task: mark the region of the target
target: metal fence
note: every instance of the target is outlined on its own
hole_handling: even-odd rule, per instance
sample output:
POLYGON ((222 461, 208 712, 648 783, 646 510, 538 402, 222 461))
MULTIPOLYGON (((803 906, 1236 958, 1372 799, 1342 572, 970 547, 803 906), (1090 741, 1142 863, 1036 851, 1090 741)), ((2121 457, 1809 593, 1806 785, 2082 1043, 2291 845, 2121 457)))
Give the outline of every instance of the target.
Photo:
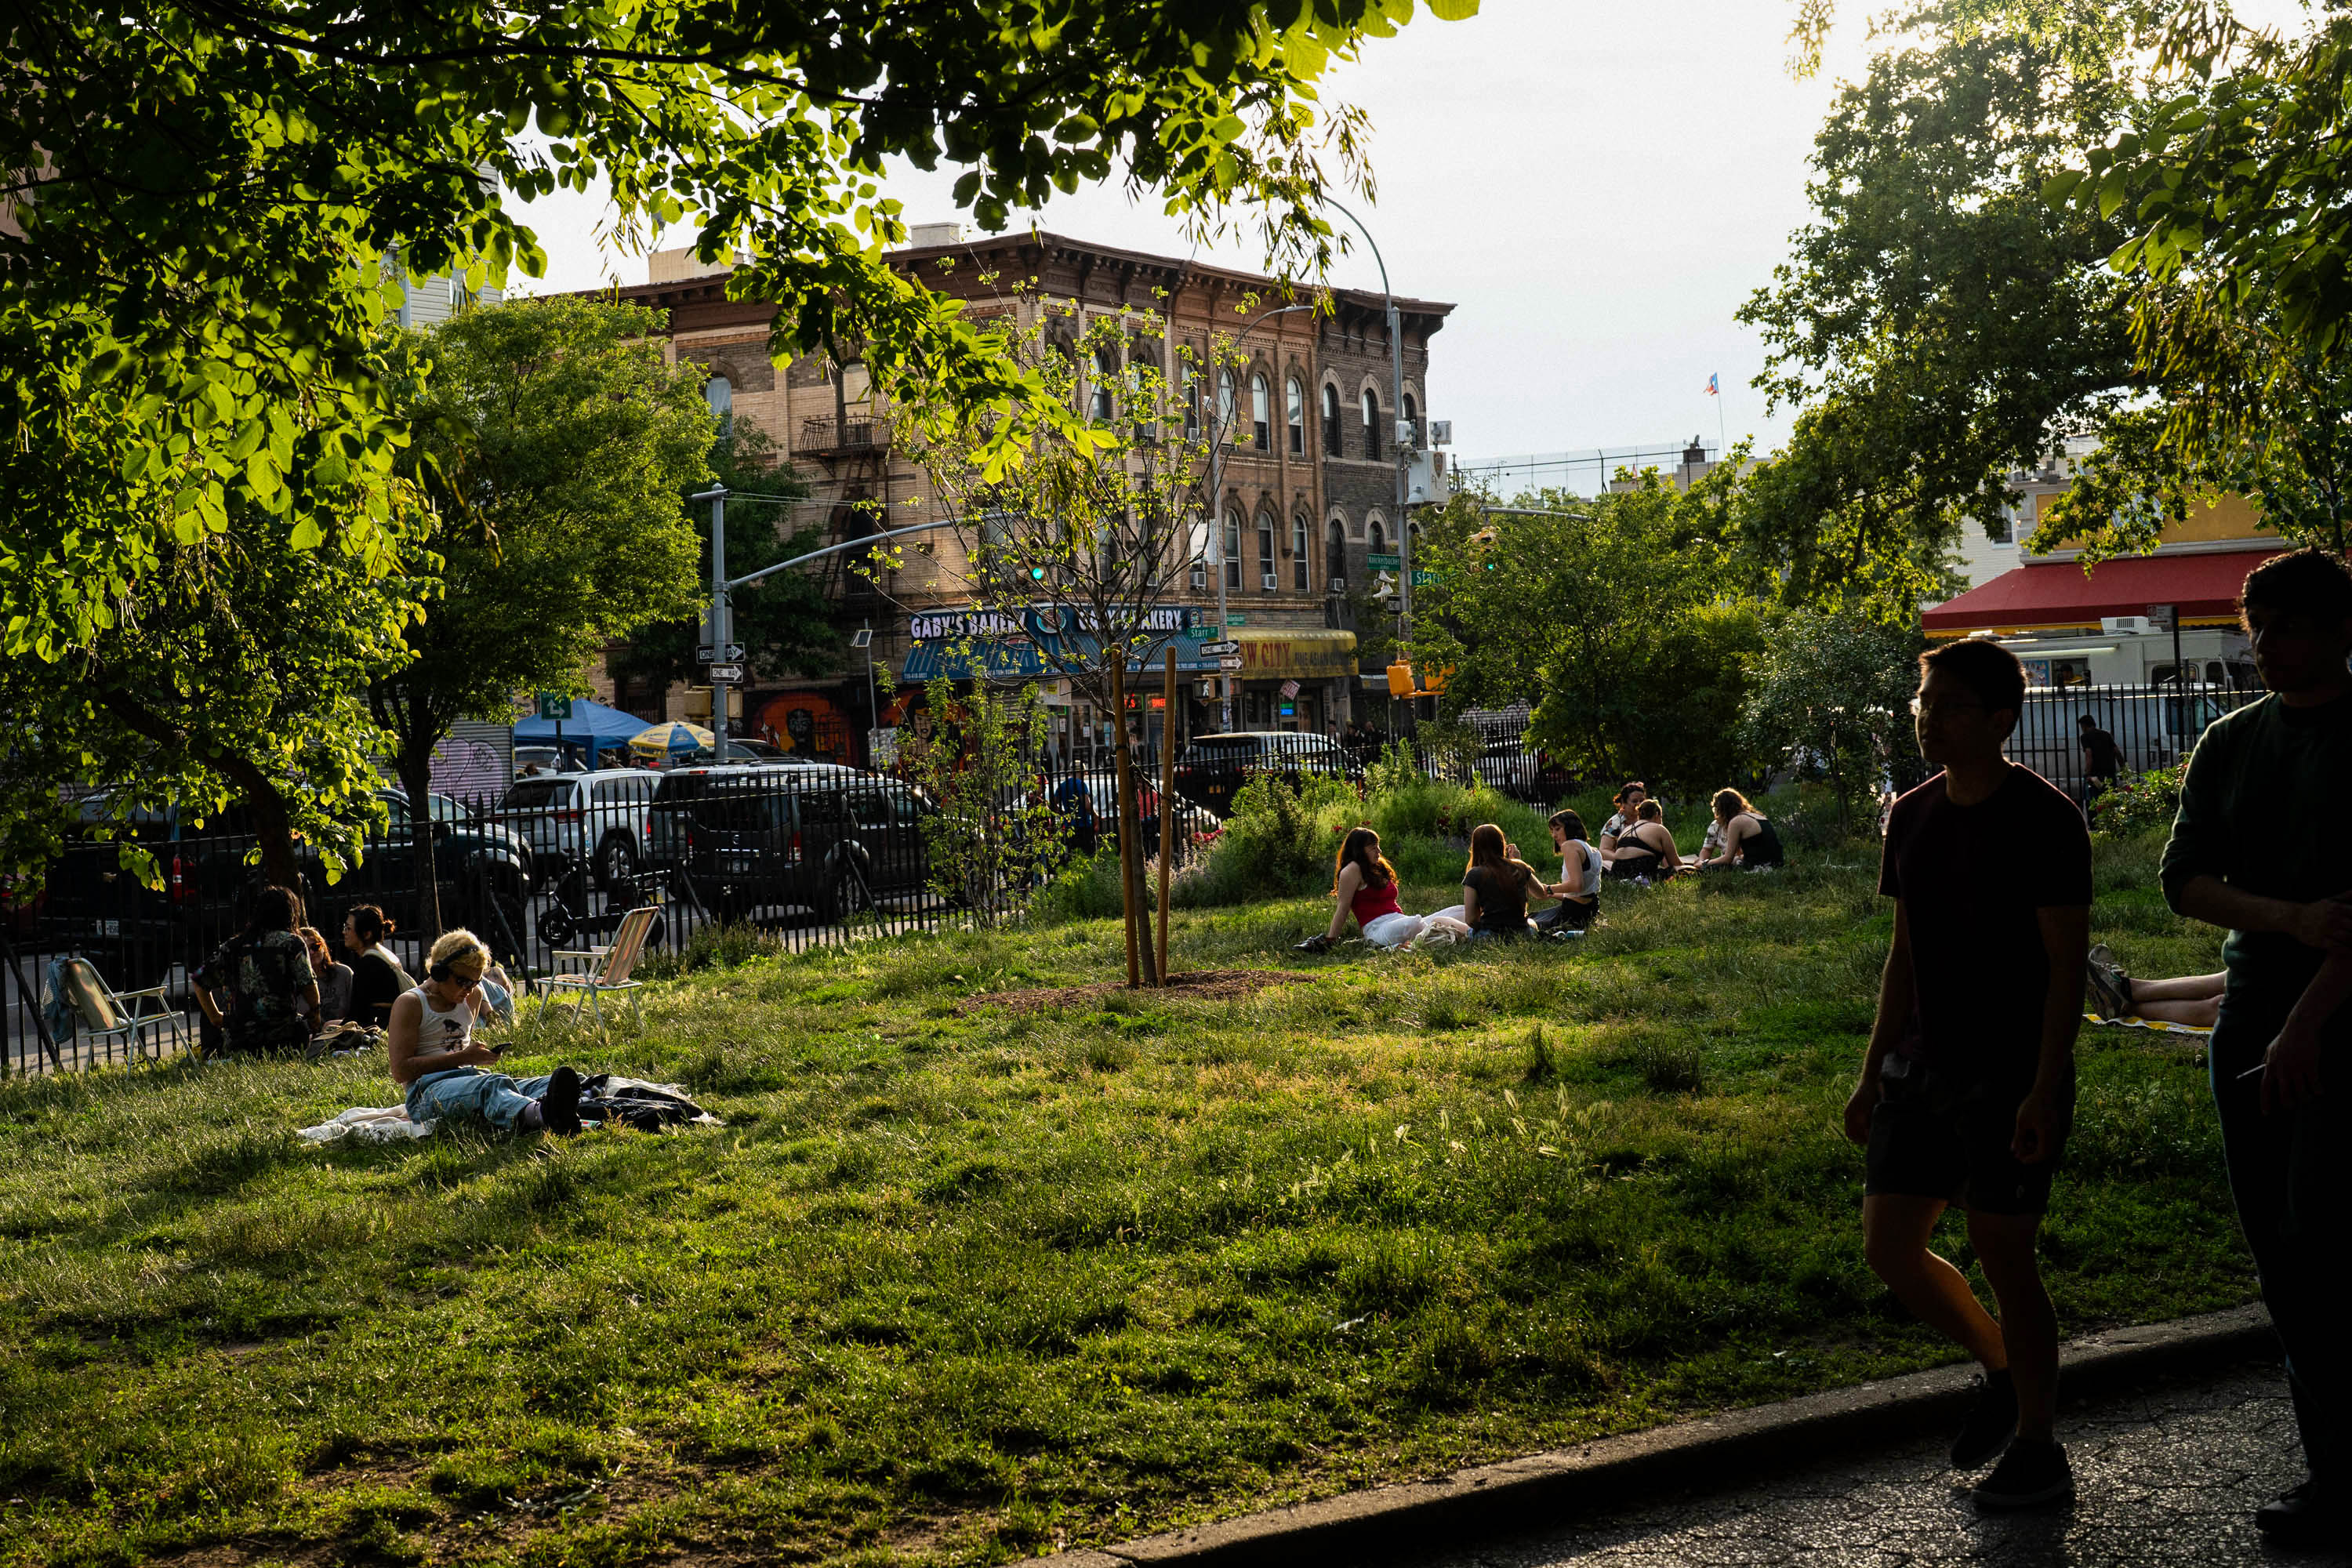
MULTIPOLYGON (((373 842, 358 865, 331 883, 314 859, 301 870, 308 917, 337 952, 345 914, 358 904, 379 907, 400 929, 389 944, 413 973, 422 973, 423 886, 415 834, 430 851, 442 924, 475 930, 512 973, 530 980, 583 964, 579 955, 607 942, 631 908, 656 905, 652 950, 673 951, 713 925, 751 925, 793 951, 883 934, 961 926, 1004 905, 1002 866, 1040 858, 1033 880, 1118 841, 1116 781, 1109 767, 1041 767, 1024 787, 976 806, 944 837, 983 835, 1001 850, 996 873, 942 872, 940 808, 906 778, 838 764, 762 763, 720 767, 539 775, 492 796, 435 796, 426 813, 396 806, 397 835, 373 842), (1041 805, 1057 826, 1051 852, 1022 853, 1041 805)), ((153 823, 140 839, 163 885, 153 889, 124 868, 113 843, 79 844, 50 868, 38 900, 5 910, 15 963, 0 963, 0 1073, 49 1066, 33 1016, 47 968, 63 953, 84 955, 118 993, 161 987, 183 1040, 196 1036, 191 974, 243 925, 259 879, 250 834, 188 834, 153 823)), ((2114 738, 2128 771, 2179 762, 2206 724, 2260 693, 2081 687, 2030 693, 2009 753, 2081 798, 2085 782, 2076 721, 2085 713, 2114 738)), ((1175 758, 1175 829, 1167 849, 1179 869, 1215 836, 1239 789, 1254 775, 1360 777, 1383 749, 1382 738, 1266 734, 1201 738, 1175 758)), ((1519 733, 1491 726, 1478 746, 1412 752, 1419 772, 1548 805, 1583 783, 1519 733)), ((129 1038, 91 1039, 71 1031, 57 1044, 56 1065, 69 1068, 118 1063, 140 1053, 129 1038)), ((1148 857, 1160 852, 1157 759, 1139 771, 1138 847, 1148 857)))

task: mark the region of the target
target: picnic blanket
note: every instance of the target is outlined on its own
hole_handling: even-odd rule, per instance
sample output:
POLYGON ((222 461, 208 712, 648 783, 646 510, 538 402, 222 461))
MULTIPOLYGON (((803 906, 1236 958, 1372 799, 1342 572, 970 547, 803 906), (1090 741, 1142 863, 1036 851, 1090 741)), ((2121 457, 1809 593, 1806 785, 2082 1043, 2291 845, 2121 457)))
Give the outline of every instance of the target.
POLYGON ((2086 1011, 2084 1016, 2087 1022, 2105 1026, 2141 1028, 2157 1032, 2176 1034, 2200 1039, 2210 1039, 2212 1028, 2159 1020, 2150 1020, 2133 1016, 2105 1018, 2086 1011))
MULTIPOLYGON (((625 1126, 641 1131, 658 1131, 671 1125, 723 1125, 720 1120, 691 1100, 679 1085, 657 1083, 602 1072, 583 1079, 578 1110, 583 1124, 625 1126)), ((299 1129, 297 1135, 311 1144, 322 1144, 348 1138, 368 1142, 386 1142, 430 1136, 438 1121, 411 1122, 402 1104, 384 1107, 353 1107, 316 1126, 299 1129)))
POLYGON ((363 1142, 387 1142, 429 1136, 437 1124, 435 1121, 410 1121, 403 1104, 385 1107, 354 1107, 319 1125, 299 1129, 297 1136, 317 1145, 349 1138, 363 1142))

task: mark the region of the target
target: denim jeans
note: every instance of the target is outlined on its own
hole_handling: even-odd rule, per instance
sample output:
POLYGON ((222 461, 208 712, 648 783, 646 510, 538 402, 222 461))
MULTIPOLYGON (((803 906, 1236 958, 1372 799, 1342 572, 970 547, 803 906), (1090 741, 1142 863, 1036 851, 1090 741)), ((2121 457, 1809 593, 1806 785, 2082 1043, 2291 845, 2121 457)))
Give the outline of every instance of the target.
POLYGON ((544 1075, 521 1079, 472 1067, 463 1067, 421 1077, 409 1086, 404 1100, 411 1121, 472 1117, 508 1132, 515 1130, 525 1108, 544 1094, 550 1079, 544 1075))
POLYGON ((2241 1077, 2260 1061, 2296 999, 2295 994, 2250 994, 2232 984, 2223 1001, 2209 1055, 2229 1179, 2244 1237, 2255 1261, 2264 1300, 2284 1351, 2293 1403, 2311 1475, 2334 1488, 2352 1487, 2352 1318, 2347 1318, 2347 1289, 2352 1288, 2352 1068, 2341 1021, 2328 1031, 2323 1060, 2326 1094, 2274 1115, 2263 1114, 2259 1077, 2241 1077))

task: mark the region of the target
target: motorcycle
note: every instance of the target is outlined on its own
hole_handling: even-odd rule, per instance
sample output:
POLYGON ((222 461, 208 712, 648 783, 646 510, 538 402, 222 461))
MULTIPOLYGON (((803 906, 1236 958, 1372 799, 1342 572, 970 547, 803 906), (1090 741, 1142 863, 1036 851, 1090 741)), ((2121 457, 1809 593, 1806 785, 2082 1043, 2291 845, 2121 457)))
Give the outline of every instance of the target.
MULTIPOLYGON (((577 850, 567 857, 564 869, 549 889, 550 905, 538 915, 538 936, 552 950, 610 939, 631 910, 648 904, 659 906, 666 902, 667 873, 645 870, 620 878, 609 892, 603 892, 592 859, 577 850)), ((667 940, 667 914, 656 913, 646 938, 648 947, 660 947, 667 940)))

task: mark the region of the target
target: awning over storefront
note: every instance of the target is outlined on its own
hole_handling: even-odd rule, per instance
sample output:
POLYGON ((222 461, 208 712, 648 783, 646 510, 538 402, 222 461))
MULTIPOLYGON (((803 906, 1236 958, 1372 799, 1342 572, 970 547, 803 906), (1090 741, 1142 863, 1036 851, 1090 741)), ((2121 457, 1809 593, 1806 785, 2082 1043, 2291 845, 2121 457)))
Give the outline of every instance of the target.
MULTIPOLYGON (((998 681, 1056 679, 1063 673, 1047 656, 1045 648, 1068 649, 1071 658, 1091 663, 1098 654, 1099 643, 1090 635, 1070 634, 1045 639, 1044 647, 1027 637, 928 638, 917 641, 908 654, 900 679, 911 684, 941 678, 963 681, 982 677, 998 681)), ((1217 659, 1200 655, 1201 642, 1188 637, 1155 639, 1129 657, 1130 674, 1159 673, 1163 668, 1164 649, 1171 646, 1177 650, 1179 673, 1192 675, 1217 673, 1217 659)))
POLYGON ((1239 628, 1229 634, 1240 646, 1244 664, 1239 678, 1243 680, 1277 679, 1313 680, 1353 678, 1357 673, 1357 636, 1351 631, 1323 629, 1239 628))
POLYGON ((2105 617, 2145 616, 2152 605, 2174 605, 2180 625, 2234 623, 2237 599, 2246 575, 2255 566, 2284 550, 2277 543, 2237 551, 2117 558, 2099 563, 2087 575, 2077 562, 2038 563, 2013 569, 1923 613, 1923 627, 1930 637, 1956 637, 1980 630, 2009 634, 2073 630, 2098 631, 2105 617))

